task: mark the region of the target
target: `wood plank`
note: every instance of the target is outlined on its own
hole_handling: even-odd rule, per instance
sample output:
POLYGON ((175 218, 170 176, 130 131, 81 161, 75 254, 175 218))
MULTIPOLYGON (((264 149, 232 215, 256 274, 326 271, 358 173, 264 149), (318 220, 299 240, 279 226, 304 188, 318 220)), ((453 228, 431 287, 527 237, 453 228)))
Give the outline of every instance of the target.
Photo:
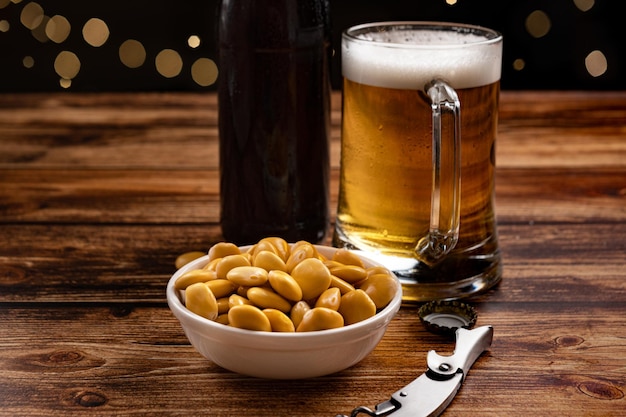
MULTIPOLYGON (((169 94, 150 93, 136 94, 5 94, 0 99, 0 169, 33 166, 53 168, 88 167, 118 167, 129 166, 178 169, 217 167, 217 100, 214 94, 191 93, 169 94)), ((598 165, 603 166, 623 166, 626 155, 626 143, 623 139, 626 128, 625 92, 588 93, 554 92, 510 92, 502 91, 497 156, 499 167, 549 167, 598 165), (541 103, 549 103, 549 109, 541 103)), ((333 93, 332 131, 332 164, 337 168, 339 161, 340 92, 333 93)))
MULTIPOLYGON (((306 416, 334 415, 339 412, 347 413, 357 405, 374 405, 417 376, 426 368, 426 352, 433 349, 442 354, 451 354, 451 342, 423 330, 413 310, 403 308, 392 322, 386 335, 373 353, 356 366, 335 375, 300 381, 268 381, 240 376, 221 369, 195 352, 188 344, 176 319, 165 308, 131 308, 124 310, 101 307, 66 306, 62 308, 0 309, 0 326, 12 330, 12 338, 0 341, 4 353, 0 360, 3 377, 0 381, 0 409, 8 415, 65 415, 82 410, 101 415, 123 412, 156 415, 238 415, 243 398, 255 416, 273 416, 277 408, 291 410, 291 415, 306 416)), ((493 324, 495 332, 493 346, 473 367, 461 391, 446 412, 446 416, 470 416, 479 406, 483 415, 506 415, 519 413, 523 401, 525 415, 559 415, 565 408, 571 416, 605 415, 623 410, 624 400, 620 395, 626 358, 619 353, 626 331, 618 318, 623 311, 617 306, 609 307, 584 302, 579 307, 588 314, 585 329, 572 332, 571 322, 580 319, 580 311, 559 303, 545 302, 515 305, 493 303, 481 311, 478 324, 493 324), (602 361, 605 357, 615 357, 610 368, 602 361), (520 326, 520 315, 533 326, 520 326)))
MULTIPOLYGON (((18 223, 27 222, 150 223, 217 223, 219 219, 219 183, 217 170, 167 170, 137 169, 129 170, 107 169, 77 169, 0 170, 0 221, 18 223)), ((499 223, 521 222, 526 223, 551 221, 562 222, 626 222, 626 166, 616 168, 574 168, 566 170, 554 168, 514 169, 498 168, 496 174, 496 209, 499 223)), ((333 218, 336 211, 339 172, 333 169, 330 184, 331 202, 330 207, 333 218)))
MULTIPOLYGON (((193 250, 207 251, 213 243, 221 240, 219 228, 211 224, 151 225, 37 225, 0 225, 0 302, 139 302, 164 303, 166 281, 175 272, 174 261, 179 254, 193 250)), ((626 244, 622 239, 614 241, 611 236, 626 236, 626 223, 616 224, 568 224, 502 225, 499 229, 500 243, 504 261, 504 280, 498 289, 479 299, 478 302, 527 302, 566 299, 571 302, 626 302, 626 244)))

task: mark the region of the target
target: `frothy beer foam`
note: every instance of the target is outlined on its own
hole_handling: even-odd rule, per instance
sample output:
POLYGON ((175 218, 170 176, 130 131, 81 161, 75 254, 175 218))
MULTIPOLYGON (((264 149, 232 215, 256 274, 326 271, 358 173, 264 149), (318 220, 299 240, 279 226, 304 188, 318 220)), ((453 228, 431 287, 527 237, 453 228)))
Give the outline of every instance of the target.
POLYGON ((443 79, 456 89, 476 87, 493 83, 499 80, 501 75, 501 64, 502 42, 489 41, 486 37, 470 33, 447 32, 434 30, 401 30, 386 32, 376 32, 357 35, 358 41, 342 41, 342 72, 345 77, 356 82, 373 86, 403 89, 423 89, 425 85, 435 79, 443 79))

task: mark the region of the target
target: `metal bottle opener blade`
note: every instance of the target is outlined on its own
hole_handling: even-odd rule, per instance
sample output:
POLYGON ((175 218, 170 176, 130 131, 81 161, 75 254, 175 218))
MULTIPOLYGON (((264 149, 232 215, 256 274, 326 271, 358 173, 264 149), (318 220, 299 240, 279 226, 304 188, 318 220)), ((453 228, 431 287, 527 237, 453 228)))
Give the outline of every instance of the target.
MULTIPOLYGON (((424 417, 439 416, 452 401, 476 359, 491 345, 493 337, 493 328, 489 326, 484 326, 471 330, 460 328, 456 331, 456 346, 452 356, 442 356, 431 350, 427 356, 428 370, 403 388, 395 392, 390 399, 380 403, 372 410, 363 406, 357 407, 351 412, 350 417, 355 417, 361 414, 377 417, 392 415, 392 417, 424 417)), ((335 417, 349 417, 341 414, 335 417)))

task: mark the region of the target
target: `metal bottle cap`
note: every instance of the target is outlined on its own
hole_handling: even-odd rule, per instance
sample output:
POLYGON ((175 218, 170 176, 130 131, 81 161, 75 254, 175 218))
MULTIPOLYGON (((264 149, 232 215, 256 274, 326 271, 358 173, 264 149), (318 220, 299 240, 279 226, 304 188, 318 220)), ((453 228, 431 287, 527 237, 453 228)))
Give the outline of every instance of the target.
POLYGON ((448 336, 454 336, 457 329, 460 328, 470 329, 476 324, 477 314, 473 307, 467 304, 457 301, 431 301, 421 306, 418 312, 420 320, 428 331, 448 336))

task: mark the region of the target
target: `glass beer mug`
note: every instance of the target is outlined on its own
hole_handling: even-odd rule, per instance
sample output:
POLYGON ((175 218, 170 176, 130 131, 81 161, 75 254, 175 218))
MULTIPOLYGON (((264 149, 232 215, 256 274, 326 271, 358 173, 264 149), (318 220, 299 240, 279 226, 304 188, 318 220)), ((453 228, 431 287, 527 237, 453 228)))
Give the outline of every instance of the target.
POLYGON ((485 291, 500 281, 502 271, 494 211, 495 148, 502 55, 502 36, 493 30, 464 24, 417 22, 384 22, 357 26, 344 31, 342 39, 343 107, 340 187, 336 226, 333 238, 333 245, 359 250, 393 270, 402 282, 405 303, 463 298, 485 291))

